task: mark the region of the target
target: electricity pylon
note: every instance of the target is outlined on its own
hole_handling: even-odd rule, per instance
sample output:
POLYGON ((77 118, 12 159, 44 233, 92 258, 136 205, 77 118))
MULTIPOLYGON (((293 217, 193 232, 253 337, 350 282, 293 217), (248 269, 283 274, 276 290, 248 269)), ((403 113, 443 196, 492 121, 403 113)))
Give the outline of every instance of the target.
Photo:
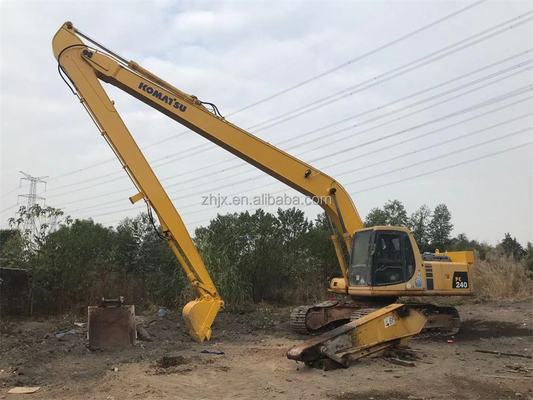
POLYGON ((45 201, 45 198, 37 195, 36 190, 38 183, 45 183, 45 191, 46 189, 46 181, 43 179, 48 178, 48 176, 34 177, 22 171, 18 171, 25 176, 21 178, 20 182, 22 185, 22 180, 28 180, 30 183, 29 194, 19 195, 19 197, 23 197, 27 198, 27 212, 23 227, 24 231, 26 231, 35 227, 34 218, 29 214, 28 214, 32 207, 36 204, 38 200, 43 200, 43 205, 45 201))

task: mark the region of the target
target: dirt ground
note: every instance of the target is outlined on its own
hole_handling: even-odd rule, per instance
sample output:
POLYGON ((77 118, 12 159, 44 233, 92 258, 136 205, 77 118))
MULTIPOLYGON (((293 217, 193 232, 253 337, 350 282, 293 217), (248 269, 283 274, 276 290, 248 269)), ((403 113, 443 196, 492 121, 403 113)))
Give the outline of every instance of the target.
POLYGON ((177 312, 163 317, 143 316, 146 329, 153 337, 153 342, 139 341, 134 348, 112 352, 88 351, 86 344, 86 330, 73 324, 74 318, 10 321, 2 323, 0 350, 0 398, 125 400, 130 399, 324 399, 344 400, 359 399, 383 400, 388 399, 533 399, 533 359, 480 353, 474 350, 491 350, 528 355, 533 355, 533 304, 528 303, 471 303, 458 306, 463 320, 462 330, 449 344, 445 337, 412 340, 409 345, 420 357, 413 367, 394 365, 381 356, 364 359, 349 368, 323 372, 286 359, 285 354, 290 347, 305 340, 306 336, 291 333, 288 324, 288 309, 261 309, 245 314, 220 313, 214 325, 212 341, 197 345, 188 338, 177 312), (6 394, 13 386, 41 386, 38 392, 26 395, 6 394), (58 339, 55 333, 76 329, 58 339), (220 355, 201 352, 204 350, 224 352, 220 355))

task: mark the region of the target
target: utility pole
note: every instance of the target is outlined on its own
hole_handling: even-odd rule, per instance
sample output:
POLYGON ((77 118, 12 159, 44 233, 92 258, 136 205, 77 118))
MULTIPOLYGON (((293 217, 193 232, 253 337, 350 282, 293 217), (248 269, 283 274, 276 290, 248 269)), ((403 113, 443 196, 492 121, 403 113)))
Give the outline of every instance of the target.
MULTIPOLYGON (((19 197, 23 197, 27 198, 27 211, 31 210, 32 207, 36 204, 38 200, 43 200, 43 205, 45 201, 45 198, 37 195, 36 191, 38 183, 45 183, 45 191, 46 189, 46 181, 43 179, 48 178, 48 176, 34 177, 22 171, 18 171, 25 176, 20 179, 20 184, 22 184, 22 180, 26 180, 30 182, 29 193, 24 195, 19 195, 19 197)), ((27 215, 26 219, 24 223, 24 231, 26 231, 35 225, 33 217, 27 215)))

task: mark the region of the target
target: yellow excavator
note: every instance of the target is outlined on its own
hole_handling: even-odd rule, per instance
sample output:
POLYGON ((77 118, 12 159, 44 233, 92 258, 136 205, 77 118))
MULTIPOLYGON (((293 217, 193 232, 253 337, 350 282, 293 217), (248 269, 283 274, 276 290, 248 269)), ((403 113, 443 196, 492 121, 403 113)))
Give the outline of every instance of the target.
POLYGON ((154 211, 160 222, 162 233, 199 296, 184 307, 182 315, 191 337, 198 342, 210 339, 212 324, 223 302, 180 216, 105 91, 100 80, 117 87, 306 196, 316 199, 326 213, 342 276, 331 281, 329 291, 350 301, 332 300, 309 307, 299 307, 291 313, 291 324, 298 332, 314 332, 336 324, 340 326, 288 351, 287 356, 311 366, 324 368, 345 367, 358 358, 407 340, 421 331, 455 333, 460 325, 456 309, 425 304, 396 304, 398 296, 463 296, 472 294, 471 272, 473 265, 473 252, 421 254, 411 232, 404 227, 381 226, 365 228, 349 195, 339 183, 322 172, 232 124, 222 117, 215 106, 183 92, 145 69, 135 62, 124 59, 75 28, 71 22, 65 22, 53 38, 53 51, 58 64, 59 73, 86 109, 102 135, 111 147, 135 186, 137 193, 130 197, 131 202, 146 201, 150 217, 154 211), (349 254, 346 258, 343 245, 349 254))

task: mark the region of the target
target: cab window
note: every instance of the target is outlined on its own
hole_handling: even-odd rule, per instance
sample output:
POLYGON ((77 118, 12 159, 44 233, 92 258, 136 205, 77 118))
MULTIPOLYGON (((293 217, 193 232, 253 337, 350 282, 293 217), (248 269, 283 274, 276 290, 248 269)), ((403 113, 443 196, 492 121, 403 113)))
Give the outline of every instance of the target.
POLYGON ((415 272, 415 267, 416 265, 414 253, 409 237, 406 233, 403 238, 405 255, 406 275, 406 281, 411 279, 415 272))
POLYGON ((390 233, 380 232, 377 237, 375 252, 375 263, 376 265, 374 277, 376 285, 383 285, 399 283, 404 281, 405 277, 402 259, 401 238, 399 233, 390 233))
POLYGON ((373 230, 367 230, 369 231, 356 232, 353 240, 352 257, 349 269, 349 284, 352 286, 367 286, 371 285, 371 270, 372 260, 370 254, 370 247, 373 230))
POLYGON ((415 258, 408 234, 404 232, 394 232, 382 231, 377 234, 375 248, 373 264, 374 268, 374 281, 376 285, 387 285, 405 282, 413 277, 415 270, 415 258))

